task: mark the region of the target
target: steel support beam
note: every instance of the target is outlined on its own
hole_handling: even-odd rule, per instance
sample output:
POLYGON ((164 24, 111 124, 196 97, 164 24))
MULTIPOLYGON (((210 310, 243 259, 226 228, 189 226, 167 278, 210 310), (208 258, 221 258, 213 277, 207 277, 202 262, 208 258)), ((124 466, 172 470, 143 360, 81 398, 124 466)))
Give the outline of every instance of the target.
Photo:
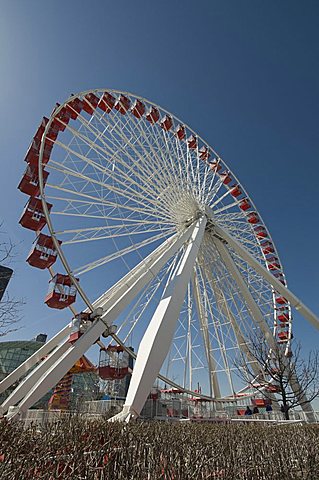
POLYGON ((205 231, 206 221, 206 217, 203 217, 197 221, 193 232, 189 242, 175 271, 165 288, 161 299, 143 337, 140 344, 125 404, 122 411, 110 420, 128 421, 132 418, 138 417, 150 392, 156 378, 171 346, 178 317, 185 297, 187 286, 190 280, 194 265, 201 243, 205 231))
POLYGON ((69 335, 71 324, 68 324, 53 337, 41 347, 32 355, 27 359, 18 367, 0 382, 0 393, 3 392, 17 381, 46 356, 65 338, 69 335))
MULTIPOLYGON (((319 329, 319 318, 307 307, 286 287, 278 280, 262 265, 235 239, 225 230, 217 226, 214 226, 213 231, 213 235, 216 246, 220 247, 222 251, 226 251, 229 257, 232 258, 224 244, 225 242, 245 261, 259 274, 268 282, 270 283, 277 292, 285 297, 297 311, 315 327, 319 329)), ((316 420, 312 407, 305 394, 300 394, 300 385, 296 375, 294 375, 291 380, 290 384, 292 389, 301 402, 306 402, 301 407, 310 423, 316 420)))
POLYGON ((319 330, 319 319, 307 306, 303 304, 299 298, 295 295, 286 287, 249 253, 245 248, 224 229, 218 226, 213 227, 212 235, 217 236, 222 239, 233 248, 236 253, 244 260, 271 285, 277 292, 285 297, 297 311, 315 327, 319 330))
POLYGON ((216 371, 215 373, 216 367, 215 360, 212 353, 210 339, 209 335, 208 318, 207 312, 203 304, 203 299, 201 295, 198 278, 197 279, 196 270, 193 275, 193 281, 194 295, 197 309, 198 317, 200 322, 203 338, 205 348, 205 352, 208 366, 209 370, 210 390, 210 395, 220 399, 221 395, 218 379, 216 371))
POLYGON ((255 375, 258 376, 260 375, 260 368, 257 363, 252 356, 249 349, 246 339, 243 334, 237 322, 235 317, 231 311, 226 305, 226 300, 222 291, 217 289, 219 288, 214 285, 214 280, 211 272, 207 267, 204 269, 205 275, 214 293, 218 307, 223 311, 224 315, 228 318, 230 322, 235 335, 238 346, 243 352, 248 360, 255 375))
MULTIPOLYGON (((19 403, 11 418, 23 413, 44 395, 48 391, 55 386, 60 379, 69 371, 76 362, 94 343, 105 330, 107 326, 111 325, 118 316, 129 304, 135 297, 160 271, 170 258, 177 253, 184 243, 188 241, 195 229, 195 224, 193 224, 181 235, 176 235, 168 241, 164 242, 165 248, 162 245, 146 258, 125 277, 125 282, 118 282, 118 289, 111 288, 103 297, 102 303, 106 311, 100 318, 95 320, 90 328, 53 363, 34 384, 19 403)), ((102 306, 97 301, 93 307, 102 306)))
POLYGON ((214 242, 218 252, 222 260, 235 281, 245 301, 252 318, 254 322, 258 325, 260 329, 263 333, 268 343, 271 348, 275 348, 276 343, 274 338, 271 332, 269 327, 264 319, 263 315, 255 301, 246 283, 229 252, 227 248, 224 244, 218 237, 214 237, 214 242))

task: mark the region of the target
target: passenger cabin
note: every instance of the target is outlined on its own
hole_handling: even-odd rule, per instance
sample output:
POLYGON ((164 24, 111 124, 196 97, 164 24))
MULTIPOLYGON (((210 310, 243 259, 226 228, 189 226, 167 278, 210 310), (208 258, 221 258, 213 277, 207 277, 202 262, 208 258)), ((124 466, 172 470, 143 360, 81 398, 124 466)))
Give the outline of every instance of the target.
POLYGON ((71 331, 69 339, 69 343, 73 343, 76 341, 83 335, 85 328, 83 328, 83 324, 90 322, 90 317, 91 313, 89 312, 82 312, 78 314, 72 319, 72 322, 71 331))
POLYGON ((72 100, 70 100, 66 106, 66 109, 70 115, 71 119, 76 120, 78 117, 80 113, 83 108, 83 103, 79 98, 75 98, 72 100))
POLYGON ((232 188, 231 187, 230 193, 232 196, 236 198, 242 194, 242 192, 239 185, 237 185, 232 188))
POLYGON ((140 118, 144 115, 145 111, 145 105, 138 99, 136 99, 131 109, 131 112, 135 117, 139 119, 140 118))
POLYGON ((222 167, 220 163, 220 161, 215 158, 212 162, 209 163, 209 166, 211 170, 215 172, 219 172, 220 171, 222 167))
POLYGON ((116 380, 123 379, 129 372, 129 354, 121 346, 113 345, 109 345, 108 347, 100 350, 99 366, 98 373, 100 377, 105 380, 116 380))
POLYGON ((232 179, 229 172, 227 171, 225 171, 220 174, 220 178, 222 182, 224 185, 228 185, 232 180, 232 179))
POLYGON ((172 127, 173 125, 173 121, 171 116, 169 115, 165 115, 162 119, 160 123, 160 125, 165 131, 169 131, 172 127))
POLYGON ((156 123, 159 119, 160 114, 158 109, 156 107, 152 106, 146 115, 146 119, 152 124, 156 123))
POLYGON ((184 139, 186 134, 185 127, 183 125, 179 125, 176 130, 175 133, 176 137, 180 140, 182 140, 184 139))
POLYGON ((90 93, 86 95, 85 96, 83 100, 83 110, 90 115, 92 115, 98 104, 100 99, 94 93, 90 93))
POLYGON ((61 274, 57 274, 49 281, 50 285, 48 293, 45 299, 45 302, 48 307, 58 309, 63 309, 69 306, 75 302, 76 298, 76 288, 73 284, 69 276, 61 274))
POLYGON ((43 117, 42 121, 41 121, 40 125, 37 130, 36 134, 34 135, 34 139, 41 141, 45 128, 49 120, 47 117, 43 117))
POLYGON ((110 93, 106 92, 104 92, 104 93, 98 104, 98 108, 107 113, 111 113, 110 112, 113 108, 115 104, 116 99, 110 93))
POLYGON ((274 249, 273 245, 270 241, 266 241, 261 244, 261 245, 263 253, 266 255, 273 253, 274 253, 274 249))
MULTIPOLYGON (((25 161, 31 165, 38 165, 41 144, 41 140, 36 139, 34 138, 27 152, 25 159, 25 161)), ((48 163, 53 147, 54 143, 48 139, 46 139, 45 142, 43 151, 42 162, 44 164, 48 163)))
POLYGON ((244 199, 240 202, 239 207, 241 210, 246 211, 251 208, 251 206, 247 198, 244 199))
POLYGON ((58 128, 60 131, 64 131, 71 118, 71 116, 70 112, 66 107, 62 107, 60 111, 56 114, 56 110, 60 107, 60 104, 56 103, 56 106, 51 114, 55 117, 51 125, 58 128))
POLYGON ((131 103, 128 97, 127 97, 122 94, 118 97, 118 98, 115 104, 114 108, 119 111, 122 115, 126 114, 126 113, 130 107, 130 103, 131 103))
MULTIPOLYGON (((37 239, 34 247, 31 251, 26 261, 32 266, 41 269, 49 268, 55 263, 57 256, 57 252, 55 247, 53 241, 52 237, 40 233, 37 239)), ((63 242, 58 241, 60 245, 63 242)))
MULTIPOLYGON (((35 165, 28 165, 24 174, 18 186, 18 188, 21 192, 26 194, 32 197, 38 196, 40 192, 39 183, 38 167, 35 165)), ((49 173, 49 172, 43 170, 43 183, 45 186, 49 173)))
POLYGON ((196 150, 197 146, 197 137, 193 135, 191 135, 187 140, 187 144, 189 149, 192 150, 196 150))
POLYGON ((206 161, 210 158, 211 154, 208 148, 204 145, 199 150, 199 158, 204 161, 206 161))
POLYGON ((279 343, 284 343, 288 342, 289 332, 287 331, 282 331, 278 333, 278 339, 279 343))
POLYGON ((280 390, 279 386, 271 384, 267 384, 269 385, 266 385, 265 390, 270 393, 278 393, 280 390))
POLYGON ((288 303, 286 299, 282 296, 278 297, 275 298, 276 303, 280 304, 281 305, 287 304, 288 303))
POLYGON ((260 226, 255 227, 254 230, 257 237, 258 238, 266 238, 267 236, 267 232, 264 226, 258 225, 260 226))
POLYGON ((289 322, 289 312, 288 310, 284 312, 280 312, 280 314, 278 314, 277 318, 281 323, 285 323, 289 322))
POLYGON ((259 218, 256 212, 252 212, 248 214, 247 217, 248 222, 252 224, 256 224, 259 223, 259 218))
MULTIPOLYGON (((18 222, 25 228, 35 231, 40 231, 46 225, 46 220, 41 200, 35 197, 31 197, 27 204, 22 216, 18 222)), ((46 204, 49 211, 51 210, 52 206, 51 204, 46 204)))

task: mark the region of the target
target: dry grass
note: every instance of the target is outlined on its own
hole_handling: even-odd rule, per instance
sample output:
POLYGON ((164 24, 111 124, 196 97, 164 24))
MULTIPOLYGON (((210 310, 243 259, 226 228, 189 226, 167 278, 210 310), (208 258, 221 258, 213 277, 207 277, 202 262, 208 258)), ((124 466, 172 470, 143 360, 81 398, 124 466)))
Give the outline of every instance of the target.
POLYGON ((86 422, 78 418, 60 421, 42 428, 34 426, 24 429, 22 423, 8 423, 4 421, 0 423, 0 480, 57 479, 115 480, 120 479, 145 480, 209 479, 238 480, 287 480, 291 479, 319 480, 319 426, 313 425, 262 426, 258 425, 154 423, 140 422, 127 425, 119 424, 110 424, 105 421, 86 422))

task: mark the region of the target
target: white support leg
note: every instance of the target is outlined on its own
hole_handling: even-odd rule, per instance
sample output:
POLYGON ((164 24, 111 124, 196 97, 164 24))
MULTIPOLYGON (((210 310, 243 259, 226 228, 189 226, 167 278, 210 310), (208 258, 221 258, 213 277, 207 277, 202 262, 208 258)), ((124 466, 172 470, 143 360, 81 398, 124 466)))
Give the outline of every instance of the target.
MULTIPOLYGON (((87 331, 63 354, 43 374, 21 401, 18 406, 12 417, 23 413, 44 395, 48 391, 55 386, 60 379, 69 371, 76 362, 98 338, 105 330, 107 325, 111 325, 118 316, 129 304, 140 291, 156 276, 171 257, 177 253, 182 246, 190 237, 194 233, 195 225, 191 225, 181 236, 175 236, 169 243, 165 242, 166 249, 161 248, 156 250, 154 256, 151 255, 144 260, 131 272, 133 274, 125 276, 126 282, 122 283, 113 295, 106 293, 103 300, 104 309, 107 309, 100 319, 97 319, 87 331)), ((114 292, 113 287, 109 291, 114 292)))
POLYGON ((210 390, 210 395, 220 399, 221 395, 218 379, 215 371, 216 367, 215 360, 212 354, 209 334, 208 321, 207 309, 204 308, 203 301, 201 294, 197 276, 194 273, 193 277, 193 281, 194 295, 199 319, 204 342, 205 352, 209 370, 210 390))
POLYGON ((275 277, 261 264, 235 239, 225 230, 218 226, 214 226, 213 232, 226 241, 236 252, 243 259, 258 273, 268 282, 272 285, 275 290, 286 298, 296 310, 314 326, 319 330, 319 318, 307 307, 302 303, 300 299, 296 296, 275 277))
POLYGON ((255 360, 252 356, 248 347, 247 342, 235 318, 230 309, 226 308, 226 301, 224 295, 222 291, 218 291, 217 287, 215 287, 214 282, 211 271, 207 268, 203 269, 208 282, 214 293, 217 305, 223 312, 227 319, 228 317, 235 335, 238 346, 243 352, 250 363, 252 369, 257 378, 260 374, 260 368, 255 360))
POLYGON ((0 382, 0 393, 4 392, 8 388, 12 385, 18 380, 43 358, 47 355, 65 338, 69 335, 70 331, 71 324, 68 324, 62 329, 53 337, 24 362, 0 382))
MULTIPOLYGON (((270 283, 277 292, 285 297, 311 324, 317 328, 319 328, 319 318, 307 307, 286 287, 278 280, 262 265, 248 252, 241 246, 239 242, 232 237, 227 231, 219 227, 215 226, 213 231, 219 236, 214 238, 216 245, 222 245, 227 252, 227 250, 220 238, 223 238, 236 252, 244 260, 258 273, 270 283)), ((306 401, 301 407, 310 423, 316 420, 314 414, 311 404, 308 403, 305 394, 299 399, 302 401, 306 401)), ((297 377, 295 376, 290 383, 292 389, 298 397, 298 392, 300 392, 300 386, 297 377)))
POLYGON ((206 222, 206 216, 197 221, 192 236, 177 268, 164 290, 162 297, 141 341, 136 360, 125 404, 121 413, 112 418, 111 421, 118 420, 123 421, 127 421, 138 416, 142 409, 163 363, 169 351, 182 304, 185 297, 186 291, 205 230, 206 222))
POLYGON ((231 274, 237 285, 242 295, 251 314, 252 318, 259 327, 263 333, 270 347, 275 348, 276 343, 272 334, 269 327, 265 321, 263 315, 255 301, 246 283, 238 269, 235 263, 228 250, 223 243, 219 238, 215 237, 214 242, 219 253, 228 270, 231 274))
POLYGON ((42 376, 47 372, 49 368, 57 362, 61 357, 71 346, 67 338, 62 344, 58 346, 33 370, 29 374, 17 387, 11 394, 2 404, 0 408, 0 412, 2 415, 8 411, 9 407, 17 404, 20 400, 26 396, 28 392, 32 389, 42 376))

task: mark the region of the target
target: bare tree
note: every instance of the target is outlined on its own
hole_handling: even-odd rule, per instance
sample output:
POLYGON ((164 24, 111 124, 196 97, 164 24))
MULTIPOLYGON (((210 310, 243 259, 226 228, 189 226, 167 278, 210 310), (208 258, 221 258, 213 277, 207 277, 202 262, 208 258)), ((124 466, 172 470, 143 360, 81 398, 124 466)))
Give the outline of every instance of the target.
POLYGON ((302 407, 311 402, 319 395, 319 351, 311 351, 306 357, 302 356, 302 352, 300 343, 292 343, 291 348, 288 352, 283 344, 277 344, 271 351, 262 338, 256 337, 252 337, 248 343, 251 358, 248 363, 243 356, 235 360, 235 365, 238 375, 245 383, 249 384, 267 398, 273 400, 275 394, 278 400, 282 402, 282 410, 287 420, 289 419, 289 411, 298 406, 302 407), (260 373, 256 378, 256 363, 260 373))
MULTIPOLYGON (((15 331, 20 327, 16 326, 21 319, 21 307, 23 303, 23 300, 10 297, 8 293, 5 293, 0 299, 0 337, 1 337, 15 331)), ((12 261, 15 255, 15 245, 11 241, 6 239, 3 237, 0 242, 0 265, 7 267, 12 261)), ((6 278, 8 275, 9 269, 4 269, 0 274, 0 282, 4 284, 6 283, 6 278)), ((1 231, 0 235, 4 235, 1 231)))

